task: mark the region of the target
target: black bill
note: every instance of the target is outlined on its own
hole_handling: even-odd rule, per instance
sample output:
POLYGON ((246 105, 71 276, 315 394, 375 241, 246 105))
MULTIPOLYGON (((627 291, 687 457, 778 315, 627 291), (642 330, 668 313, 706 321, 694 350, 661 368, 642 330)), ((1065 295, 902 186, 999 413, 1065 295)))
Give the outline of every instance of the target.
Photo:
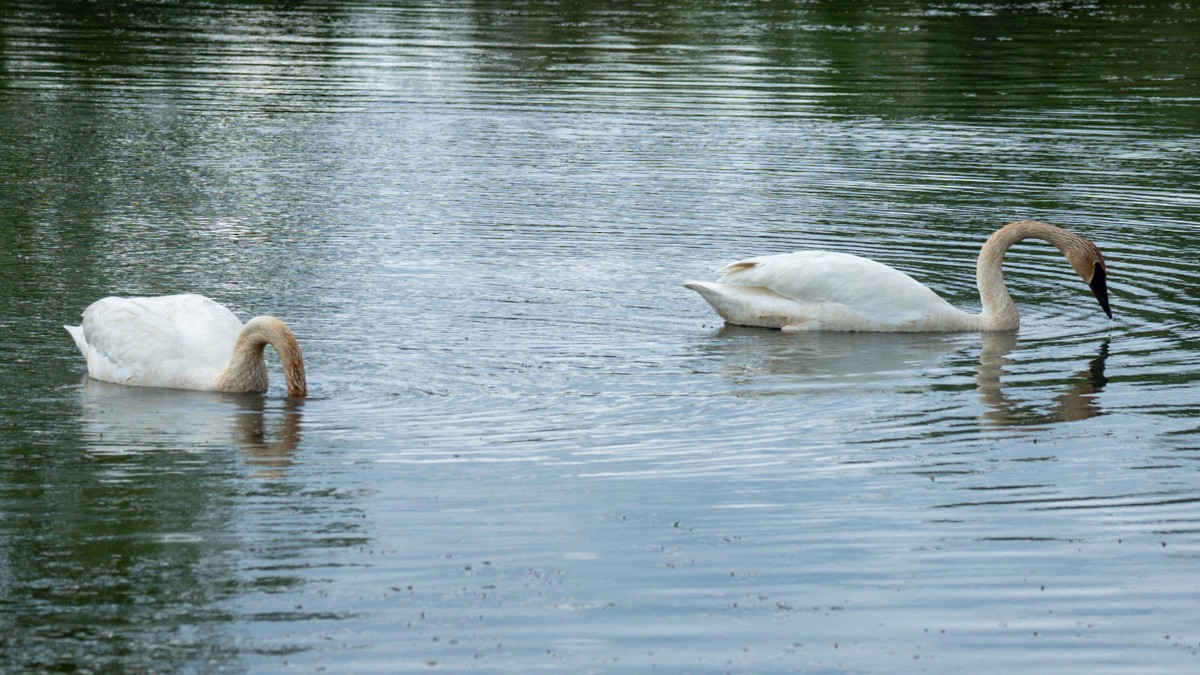
POLYGON ((1106 282, 1106 272, 1103 266, 1098 262, 1095 265, 1093 278, 1089 284, 1091 290, 1108 317, 1111 319, 1113 315, 1110 308, 1108 297, 1108 292, 1106 282))

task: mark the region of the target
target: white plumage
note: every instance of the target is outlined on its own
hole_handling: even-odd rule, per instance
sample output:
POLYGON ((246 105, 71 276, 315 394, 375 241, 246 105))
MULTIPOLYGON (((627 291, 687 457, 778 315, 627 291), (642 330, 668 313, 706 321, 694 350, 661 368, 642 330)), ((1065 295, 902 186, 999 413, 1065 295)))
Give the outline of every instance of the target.
POLYGON ((290 395, 307 395, 303 362, 295 337, 283 322, 273 317, 256 317, 243 325, 229 309, 206 297, 192 294, 155 297, 104 298, 86 308, 81 326, 65 326, 86 359, 89 376, 99 380, 130 385, 218 391, 265 391, 267 384, 266 367, 262 357, 263 347, 269 343, 279 352, 290 395))
POLYGON ((718 283, 690 281, 686 285, 699 293, 731 323, 798 330, 836 330, 869 331, 904 330, 906 326, 927 325, 933 322, 949 324, 959 320, 962 313, 931 290, 900 271, 872 260, 844 253, 820 251, 806 251, 753 258, 728 265, 718 271, 718 283))

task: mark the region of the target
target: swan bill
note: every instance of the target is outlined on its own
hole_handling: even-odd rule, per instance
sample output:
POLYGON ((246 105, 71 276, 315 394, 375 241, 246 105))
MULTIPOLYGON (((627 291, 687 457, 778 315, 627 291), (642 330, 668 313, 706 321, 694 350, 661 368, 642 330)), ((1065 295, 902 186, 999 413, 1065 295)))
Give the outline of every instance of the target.
POLYGON ((1113 318, 1109 303, 1106 281, 1106 270, 1098 261, 1095 265, 1094 273, 1092 279, 1089 283, 1090 288, 1103 310, 1110 319, 1113 318))

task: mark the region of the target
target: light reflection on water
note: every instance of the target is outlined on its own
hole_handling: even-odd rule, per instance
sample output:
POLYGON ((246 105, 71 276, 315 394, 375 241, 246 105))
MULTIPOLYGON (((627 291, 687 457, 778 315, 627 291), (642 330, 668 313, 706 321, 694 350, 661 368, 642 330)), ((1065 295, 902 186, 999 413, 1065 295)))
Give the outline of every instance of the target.
POLYGON ((1103 8, 817 3, 791 8, 702 4, 564 9, 532 3, 375 7, 346 2, 277 9, 244 4, 135 5, 126 13, 15 3, 0 40, 0 123, 13 140, 0 149, 0 338, 0 661, 24 669, 467 669, 928 670, 1191 668, 1200 642, 1196 604, 1197 296, 1194 97, 1194 11, 1118 4, 1103 8), (973 265, 981 241, 1006 220, 1038 216, 1095 239, 1109 262, 1115 320, 1108 321, 1053 248, 1024 243, 1007 256, 1006 275, 1024 320, 1019 335, 803 335, 725 326, 681 283, 744 256, 815 247, 865 254, 909 272, 962 308, 978 308, 973 265), (277 381, 266 397, 131 389, 78 379, 84 368, 61 326, 102 295, 187 292, 211 294, 246 318, 264 312, 284 317, 302 340, 313 397, 290 402, 277 381))
POLYGON ((248 466, 261 468, 264 475, 274 475, 293 463, 292 455, 302 439, 302 405, 297 399, 283 398, 278 411, 260 396, 225 394, 127 387, 85 378, 82 385, 81 412, 82 432, 87 440, 87 451, 97 455, 136 455, 151 448, 171 452, 199 453, 222 452, 235 448, 248 466))

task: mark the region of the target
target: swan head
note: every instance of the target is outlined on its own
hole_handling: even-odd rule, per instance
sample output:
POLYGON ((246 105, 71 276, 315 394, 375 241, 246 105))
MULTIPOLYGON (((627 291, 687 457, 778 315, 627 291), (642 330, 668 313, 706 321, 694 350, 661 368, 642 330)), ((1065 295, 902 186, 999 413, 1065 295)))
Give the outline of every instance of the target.
POLYGON ((1083 281, 1087 284, 1103 310, 1110 319, 1113 317, 1109 302, 1107 284, 1106 280, 1107 276, 1106 264, 1100 251, 1093 243, 1079 236, 1079 241, 1064 250, 1065 255, 1071 266, 1083 281))

